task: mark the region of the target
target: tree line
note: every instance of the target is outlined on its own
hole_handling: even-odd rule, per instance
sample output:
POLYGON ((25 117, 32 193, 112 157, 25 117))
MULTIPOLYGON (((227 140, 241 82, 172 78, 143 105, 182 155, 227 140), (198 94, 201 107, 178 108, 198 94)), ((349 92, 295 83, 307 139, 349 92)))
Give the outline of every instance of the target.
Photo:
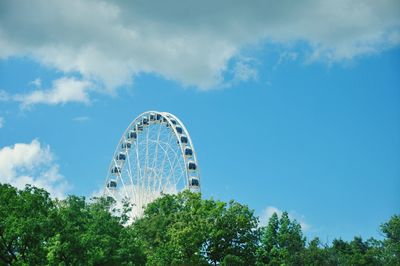
POLYGON ((52 199, 47 191, 29 185, 20 190, 7 184, 0 184, 0 265, 233 265, 400 265, 400 215, 395 215, 380 227, 383 237, 383 241, 372 238, 365 240, 358 236, 349 242, 338 238, 329 243, 322 243, 319 238, 309 240, 303 235, 300 224, 296 220, 290 219, 286 211, 280 217, 274 213, 266 226, 260 226, 258 218, 249 207, 234 201, 224 202, 212 199, 202 199, 200 194, 184 191, 176 195, 164 195, 148 205, 143 217, 132 222, 127 215, 130 206, 125 206, 120 210, 116 209, 113 200, 105 198, 95 198, 89 201, 83 197, 69 196, 64 200, 52 199))

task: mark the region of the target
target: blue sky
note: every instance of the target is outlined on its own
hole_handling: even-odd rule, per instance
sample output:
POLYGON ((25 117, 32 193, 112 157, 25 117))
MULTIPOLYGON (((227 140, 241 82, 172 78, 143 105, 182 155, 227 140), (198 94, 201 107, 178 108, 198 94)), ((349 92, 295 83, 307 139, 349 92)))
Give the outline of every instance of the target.
POLYGON ((27 183, 43 186, 57 196, 69 194, 90 195, 100 190, 105 181, 108 165, 120 137, 129 123, 141 112, 149 110, 167 111, 178 116, 186 124, 196 148, 202 175, 202 190, 204 197, 225 200, 233 199, 249 205, 260 217, 267 217, 273 211, 288 210, 291 216, 301 222, 307 236, 320 236, 324 242, 339 237, 350 239, 355 235, 380 237, 379 225, 400 211, 400 7, 398 2, 333 1, 322 4, 312 1, 290 5, 261 1, 250 5, 203 2, 196 7, 185 7, 174 1, 169 7, 158 7, 154 2, 129 4, 73 1, 38 1, 31 7, 35 16, 21 3, 12 1, 0 5, 0 182, 9 182, 20 187, 27 183))

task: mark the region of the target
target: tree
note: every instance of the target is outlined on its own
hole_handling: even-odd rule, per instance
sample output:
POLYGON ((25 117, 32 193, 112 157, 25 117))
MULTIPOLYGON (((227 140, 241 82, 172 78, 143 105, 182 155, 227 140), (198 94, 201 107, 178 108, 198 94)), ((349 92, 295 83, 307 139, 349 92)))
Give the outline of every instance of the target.
POLYGON ((169 240, 167 233, 167 229, 172 223, 173 213, 176 208, 175 196, 171 195, 166 195, 163 197, 158 199, 148 206, 144 213, 144 217, 142 219, 138 219, 133 225, 135 231, 137 231, 141 241, 143 242, 144 248, 149 265, 155 265, 159 264, 170 265, 174 256, 173 253, 174 250, 168 246, 169 240))
POLYGON ((328 247, 322 245, 320 239, 317 237, 310 241, 304 253, 304 263, 305 265, 316 266, 331 265, 335 265, 335 264, 331 259, 329 252, 328 247))
POLYGON ((279 219, 277 213, 273 213, 269 220, 267 227, 262 228, 261 245, 257 251, 258 263, 262 265, 274 265, 279 264, 278 261, 274 261, 279 257, 277 253, 278 249, 278 241, 279 219))
POLYGON ((305 239, 302 234, 301 227, 296 220, 291 221, 287 212, 283 212, 281 218, 279 219, 276 213, 272 214, 267 227, 262 228, 261 244, 257 253, 258 255, 258 264, 265 265, 303 265, 303 253, 305 249, 305 239))
POLYGON ((221 264, 223 266, 237 266, 252 265, 248 263, 243 259, 237 256, 228 254, 228 255, 225 256, 221 264))
POLYGON ((120 261, 119 265, 128 265, 132 266, 137 265, 137 266, 142 265, 146 265, 146 257, 143 244, 140 240, 138 233, 133 226, 128 226, 123 228, 120 234, 119 247, 117 251, 117 254, 120 261))
POLYGON ((341 239, 335 239, 331 248, 333 260, 334 260, 336 265, 385 265, 382 261, 381 250, 381 242, 371 238, 367 241, 363 241, 361 237, 354 237, 354 239, 349 243, 341 239))
POLYGON ((164 195, 148 205, 144 212, 144 216, 128 226, 127 219, 128 204, 121 210, 116 210, 113 200, 97 198, 87 202, 84 197, 70 196, 63 200, 52 199, 45 190, 27 186, 22 191, 8 185, 0 185, 0 265, 210 265, 359 265, 400 265, 400 216, 395 215, 380 227, 385 238, 381 241, 371 238, 365 241, 360 237, 356 237, 350 242, 335 238, 331 246, 321 244, 318 238, 311 239, 306 248, 300 225, 285 212, 279 218, 276 213, 272 215, 266 227, 258 228, 258 219, 248 207, 233 201, 227 203, 210 199, 204 200, 199 193, 184 191, 176 195, 164 195))
POLYGON ((68 265, 80 265, 88 263, 86 240, 81 237, 87 230, 88 222, 88 216, 86 210, 86 203, 84 197, 69 196, 65 201, 57 201, 57 216, 54 225, 56 228, 57 233, 49 240, 47 247, 48 253, 47 257, 50 264, 57 265, 63 264, 68 265))
POLYGON ((239 257, 248 264, 254 264, 255 252, 258 239, 257 219, 248 207, 232 201, 228 204, 212 200, 202 200, 199 194, 185 191, 177 195, 166 195, 149 204, 144 213, 144 217, 135 222, 133 226, 144 244, 149 265, 200 265, 209 263, 220 264, 228 254, 228 260, 234 257, 239 257))
POLYGON ((400 215, 393 215, 389 221, 381 225, 381 231, 386 238, 383 242, 384 250, 384 260, 387 265, 400 265, 400 215))
POLYGON ((255 264, 255 261, 257 246, 259 240, 258 219, 254 216, 254 212, 246 206, 233 201, 231 201, 227 204, 220 202, 213 203, 212 201, 205 204, 214 205, 214 208, 211 208, 209 218, 209 233, 205 248, 208 259, 215 265, 223 260, 227 254, 238 257, 245 261, 247 265, 251 265, 255 264))
POLYGON ((12 264, 43 265, 46 260, 46 252, 44 243, 48 241, 51 235, 54 234, 53 225, 53 219, 54 205, 47 191, 27 185, 24 190, 19 190, 7 184, 0 184, 0 262, 7 265, 12 264))
POLYGON ((120 216, 114 215, 110 212, 112 203, 106 199, 102 198, 94 199, 94 201, 89 203, 82 197, 70 196, 65 200, 61 201, 57 201, 57 216, 54 222, 57 233, 50 238, 47 244, 47 259, 49 264, 54 265, 115 265, 119 264, 132 265, 144 265, 144 256, 135 241, 129 242, 134 239, 129 230, 123 227, 120 216), (131 261, 132 260, 137 260, 137 262, 131 261))
POLYGON ((202 202, 199 194, 195 194, 187 191, 177 195, 165 195, 151 203, 147 207, 142 218, 137 220, 132 226, 138 233, 140 240, 143 244, 149 265, 200 264, 205 263, 200 251, 205 238, 201 225, 204 215, 201 214, 202 210, 202 202))

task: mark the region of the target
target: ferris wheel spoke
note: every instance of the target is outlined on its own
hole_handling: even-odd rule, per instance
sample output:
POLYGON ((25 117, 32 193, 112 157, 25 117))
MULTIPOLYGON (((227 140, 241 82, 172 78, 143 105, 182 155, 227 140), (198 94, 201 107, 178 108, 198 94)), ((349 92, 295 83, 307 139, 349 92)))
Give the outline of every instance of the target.
MULTIPOLYGON (((168 165, 163 167, 162 170, 162 172, 158 179, 158 191, 165 191, 165 187, 166 188, 168 189, 170 183, 167 175, 168 171, 173 163, 172 159, 173 159, 169 151, 170 150, 168 146, 164 149, 164 150, 166 157, 165 163, 166 161, 168 165)), ((168 190, 166 191, 167 193, 168 191, 168 190)))
MULTIPOLYGON (((161 123, 159 126, 157 137, 157 141, 155 147, 155 152, 153 160, 153 164, 152 168, 155 169, 157 160, 158 158, 158 152, 160 140, 161 131, 162 127, 161 123)), ((156 173, 154 173, 154 178, 156 177, 156 173)))
MULTIPOLYGON (((159 183, 159 187, 158 191, 160 191, 162 178, 163 178, 165 163, 167 158, 168 152, 167 154, 167 149, 164 149, 164 154, 160 170, 161 168, 160 176, 158 178, 159 183)), ((168 143, 172 137, 172 136, 170 133, 168 136, 168 143)))
POLYGON ((169 166, 166 170, 165 176, 166 184, 164 187, 165 188, 170 189, 174 184, 171 183, 170 174, 169 174, 172 170, 175 163, 177 157, 176 157, 171 148, 172 147, 167 147, 167 155, 169 166))
MULTIPOLYGON (((127 198, 129 194, 127 192, 124 180, 122 176, 123 175, 119 175, 119 177, 121 181, 123 188, 125 192, 125 196, 126 194, 127 198)), ((119 165, 119 164, 115 159, 114 157, 114 161, 115 165, 119 165)))
POLYGON ((148 159, 149 139, 149 127, 146 127, 146 140, 144 164, 144 175, 146 182, 146 189, 148 189, 148 186, 150 182, 148 174, 147 175, 148 169, 148 159))
MULTIPOLYGON (((185 173, 185 169, 182 167, 182 163, 180 162, 178 162, 179 169, 180 170, 176 172, 180 173, 175 180, 175 183, 178 184, 179 184, 179 183, 181 180, 183 176, 182 173, 185 173)), ((187 181, 186 183, 184 180, 185 188, 187 184, 186 185, 187 181)), ((184 160, 184 164, 185 166, 185 162, 184 160)))
POLYGON ((140 163, 139 150, 139 133, 137 136, 137 139, 135 143, 135 153, 136 157, 137 177, 137 182, 140 186, 141 185, 142 179, 140 163))
MULTIPOLYGON (((175 170, 177 164, 179 164, 178 156, 177 153, 175 153, 174 160, 172 164, 170 166, 170 171, 168 175, 167 179, 170 184, 171 178, 175 177, 174 176, 173 174, 175 170)), ((173 179, 173 184, 171 185, 176 186, 177 183, 175 179, 173 179)))
POLYGON ((164 164, 166 160, 165 159, 167 155, 167 150, 161 145, 160 144, 160 149, 164 152, 164 156, 162 165, 157 174, 154 178, 155 182, 154 181, 154 186, 158 188, 156 190, 154 187, 154 191, 156 191, 160 193, 162 193, 161 188, 162 180, 164 169, 164 164))
POLYGON ((130 154, 128 151, 129 150, 126 150, 127 158, 128 169, 128 173, 130 180, 130 186, 132 191, 132 195, 135 195, 134 186, 133 176, 132 174, 130 154))
MULTIPOLYGON (((137 155, 138 159, 138 164, 140 176, 140 178, 138 182, 138 188, 137 188, 139 192, 138 193, 140 204, 138 207, 140 208, 146 201, 146 195, 145 190, 146 186, 146 182, 144 174, 144 169, 142 169, 141 165, 142 163, 144 167, 144 156, 140 156, 138 150, 137 155)), ((141 140, 142 145, 143 144, 145 140, 141 140)), ((140 150, 140 148, 137 149, 140 150)))

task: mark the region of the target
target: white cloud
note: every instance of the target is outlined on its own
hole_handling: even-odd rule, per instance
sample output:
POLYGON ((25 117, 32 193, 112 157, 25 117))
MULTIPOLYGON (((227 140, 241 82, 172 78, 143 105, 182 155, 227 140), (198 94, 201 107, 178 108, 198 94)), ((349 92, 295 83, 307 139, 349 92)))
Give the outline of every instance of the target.
POLYGON ((294 61, 298 59, 298 53, 291 51, 285 51, 280 54, 277 62, 274 67, 274 69, 277 69, 278 66, 286 62, 289 62, 294 61))
POLYGON ((1 129, 4 125, 5 121, 3 117, 0 117, 0 127, 1 129))
POLYGON ((18 143, 12 146, 4 147, 0 149, 0 183, 9 183, 19 188, 23 188, 27 184, 29 184, 46 189, 53 197, 63 198, 68 187, 68 185, 64 178, 59 172, 59 166, 54 161, 54 156, 51 152, 49 146, 42 146, 39 141, 35 139, 30 143, 18 143))
POLYGON ((278 216, 279 217, 282 215, 282 211, 275 207, 271 206, 267 206, 263 211, 261 217, 265 223, 268 223, 268 221, 275 212, 278 216))
POLYGON ((258 77, 258 72, 251 59, 243 59, 235 63, 233 70, 233 81, 243 81, 256 80, 258 77))
POLYGON ((7 92, 3 90, 0 90, 0 102, 4 101, 8 101, 10 97, 9 96, 7 92))
MULTIPOLYGON (((280 217, 282 216, 283 211, 273 206, 267 206, 262 212, 260 216, 260 224, 264 226, 267 225, 269 220, 271 216, 275 213, 280 217)), ((309 231, 311 227, 309 224, 305 222, 305 217, 295 212, 289 212, 289 218, 292 220, 296 220, 300 225, 303 231, 304 232, 305 232, 309 231)))
POLYGON ((361 55, 377 53, 399 44, 400 4, 398 0, 357 0, 351 1, 343 0, 321 1, 316 0, 294 1, 284 1, 262 0, 249 2, 243 1, 109 1, 95 0, 91 1, 71 0, 52 1, 44 0, 29 2, 17 1, 2 1, 0 5, 0 58, 15 56, 29 56, 39 62, 68 74, 79 73, 84 79, 98 82, 110 89, 132 82, 132 78, 139 73, 155 73, 169 79, 178 81, 185 85, 193 85, 203 89, 218 87, 224 82, 223 73, 227 70, 229 61, 240 56, 244 48, 266 42, 288 46, 301 42, 309 47, 308 61, 322 60, 330 62, 349 60, 361 55))
POLYGON ((31 85, 37 88, 40 88, 42 83, 40 78, 36 78, 36 79, 30 82, 31 85))
MULTIPOLYGON (((93 89, 91 82, 86 81, 82 80, 78 80, 72 77, 64 77, 53 81, 51 88, 46 90, 38 89, 26 94, 20 94, 13 96, 14 100, 20 102, 23 108, 29 107, 36 104, 49 104, 51 105, 64 104, 68 102, 79 102, 87 104, 90 102, 89 97, 88 91, 93 89)), ((34 82, 40 86, 41 82, 34 82)))

